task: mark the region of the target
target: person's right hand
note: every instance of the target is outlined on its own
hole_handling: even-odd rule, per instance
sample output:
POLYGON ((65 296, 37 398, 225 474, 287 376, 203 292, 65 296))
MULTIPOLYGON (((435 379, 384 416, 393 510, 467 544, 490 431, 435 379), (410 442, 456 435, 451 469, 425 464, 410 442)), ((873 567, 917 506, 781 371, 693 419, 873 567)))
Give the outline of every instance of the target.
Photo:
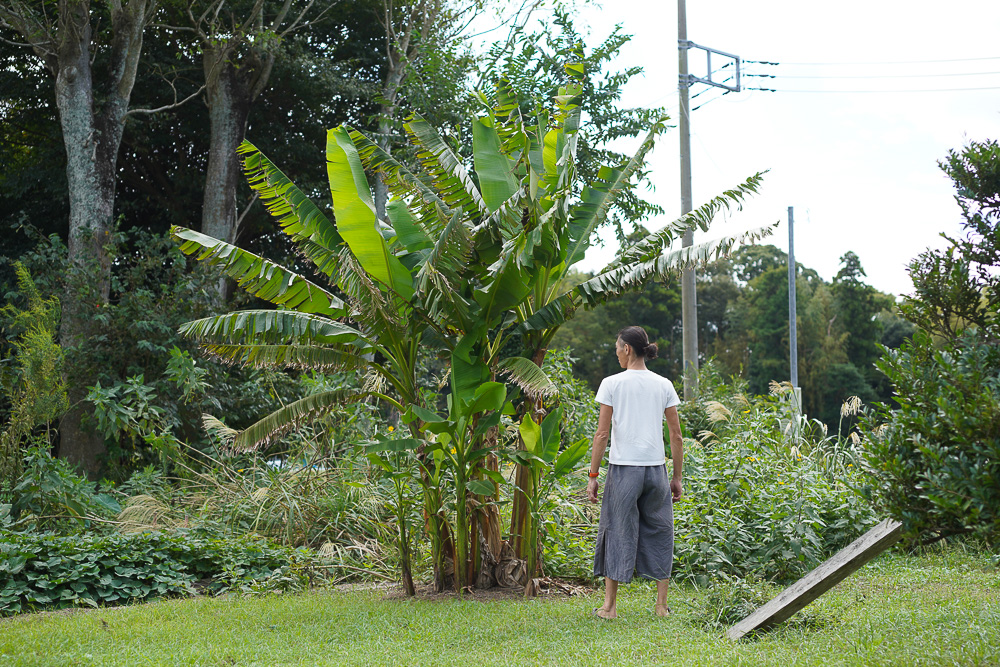
POLYGON ((588 498, 592 503, 598 502, 598 490, 599 484, 597 478, 590 478, 588 482, 587 492, 588 498))

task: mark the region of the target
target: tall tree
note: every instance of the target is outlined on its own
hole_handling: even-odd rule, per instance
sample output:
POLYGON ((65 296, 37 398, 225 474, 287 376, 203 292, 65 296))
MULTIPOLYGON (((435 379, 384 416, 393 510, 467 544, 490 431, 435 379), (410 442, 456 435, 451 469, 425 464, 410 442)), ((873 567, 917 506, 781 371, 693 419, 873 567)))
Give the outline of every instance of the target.
MULTIPOLYGON (((323 11, 314 8, 315 0, 195 0, 176 10, 170 19, 180 24, 163 26, 173 31, 193 35, 201 59, 204 81, 204 100, 209 112, 210 139, 203 195, 201 228, 203 233, 231 243, 235 241, 239 222, 236 194, 241 172, 236 150, 245 137, 251 108, 269 83, 276 59, 281 52, 283 40, 315 20, 337 3, 328 4, 323 11)), ((225 280, 220 280, 220 297, 224 299, 227 291, 225 280)))
POLYGON ((841 267, 833 281, 832 289, 838 314, 839 329, 846 334, 845 351, 849 360, 862 374, 865 378, 872 379, 875 372, 874 364, 881 356, 879 345, 882 334, 882 323, 878 316, 880 312, 891 305, 890 301, 873 287, 862 281, 866 274, 856 254, 850 251, 841 257, 841 267))
MULTIPOLYGON (((106 248, 113 221, 118 153, 143 44, 143 32, 157 8, 156 0, 115 0, 92 7, 89 0, 45 0, 41 1, 5 0, 0 3, 0 27, 19 36, 19 44, 29 49, 55 79, 54 93, 66 155, 69 202, 68 260, 77 268, 92 275, 89 295, 69 294, 64 298, 59 342, 69 349, 84 343, 93 330, 93 323, 86 317, 87 299, 93 306, 108 301, 111 260, 106 248)), ((81 427, 84 382, 70 382, 70 409, 60 423, 60 455, 95 475, 104 446, 100 436, 84 434, 81 427)))

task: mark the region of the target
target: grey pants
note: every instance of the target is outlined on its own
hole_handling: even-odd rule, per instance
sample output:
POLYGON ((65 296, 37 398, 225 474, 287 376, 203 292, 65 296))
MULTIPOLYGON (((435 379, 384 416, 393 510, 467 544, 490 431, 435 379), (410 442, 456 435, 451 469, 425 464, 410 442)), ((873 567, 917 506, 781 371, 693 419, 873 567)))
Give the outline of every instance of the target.
POLYGON ((630 466, 610 465, 605 484, 594 561, 594 575, 607 577, 618 582, 629 582, 634 572, 646 579, 661 580, 670 578, 673 558, 673 528, 672 497, 665 465, 653 466, 630 466))

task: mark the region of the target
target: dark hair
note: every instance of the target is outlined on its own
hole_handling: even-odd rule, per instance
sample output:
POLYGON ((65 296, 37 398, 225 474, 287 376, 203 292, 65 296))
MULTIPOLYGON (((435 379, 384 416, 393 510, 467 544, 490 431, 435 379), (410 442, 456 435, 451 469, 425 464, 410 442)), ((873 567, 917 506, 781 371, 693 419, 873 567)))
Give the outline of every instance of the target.
POLYGON ((656 343, 649 342, 648 336, 643 328, 638 326, 630 326, 620 330, 618 336, 623 342, 631 346, 638 356, 643 356, 647 361, 657 358, 658 347, 656 343))

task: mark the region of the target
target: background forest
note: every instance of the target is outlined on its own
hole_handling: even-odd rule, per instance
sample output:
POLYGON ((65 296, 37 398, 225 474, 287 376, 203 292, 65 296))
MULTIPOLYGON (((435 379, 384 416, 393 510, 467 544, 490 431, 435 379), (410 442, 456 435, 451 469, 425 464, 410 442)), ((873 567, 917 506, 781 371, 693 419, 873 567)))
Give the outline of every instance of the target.
POLYGON ((585 48, 567 6, 539 33, 526 32, 529 4, 423 2, 131 1, 123 3, 0 0, 0 294, 0 548, 10 584, 0 590, 0 613, 224 590, 255 592, 364 578, 430 582, 431 586, 517 586, 536 594, 542 575, 587 580, 597 513, 582 500, 584 460, 596 417, 592 395, 601 378, 616 371, 614 332, 641 323, 662 351, 650 368, 681 382, 680 269, 698 265, 700 395, 682 407, 688 496, 678 507, 677 579, 697 583, 796 579, 886 515, 903 520, 911 543, 969 537, 994 550, 998 533, 1000 369, 996 335, 1000 151, 994 141, 972 142, 940 163, 955 183, 966 235, 913 260, 914 295, 901 299, 873 289, 856 255, 847 252, 833 281, 797 266, 800 377, 804 416, 789 406, 787 254, 754 234, 728 238, 682 257, 670 249, 676 235, 747 205, 766 180, 759 174, 657 231, 643 227, 659 208, 644 200, 644 154, 669 126, 660 109, 621 108, 621 87, 641 70, 617 70, 614 57, 628 38, 617 31, 595 48, 585 48), (614 227, 623 249, 609 268, 589 275, 572 269, 600 227, 614 227), (469 22, 484 11, 497 14, 497 41, 485 54, 472 51, 469 22), (625 137, 639 146, 635 157, 612 150, 625 137))

